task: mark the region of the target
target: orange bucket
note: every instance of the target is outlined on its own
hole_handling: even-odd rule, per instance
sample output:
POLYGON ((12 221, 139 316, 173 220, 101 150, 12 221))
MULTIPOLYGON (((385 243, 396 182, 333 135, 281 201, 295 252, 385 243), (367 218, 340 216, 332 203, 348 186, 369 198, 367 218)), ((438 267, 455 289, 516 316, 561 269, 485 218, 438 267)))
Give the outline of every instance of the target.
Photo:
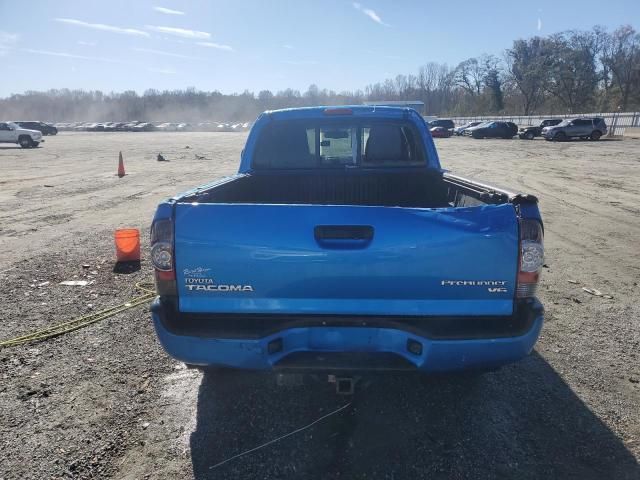
POLYGON ((117 262, 140 261, 140 234, 138 229, 117 229, 114 235, 115 241, 117 262))

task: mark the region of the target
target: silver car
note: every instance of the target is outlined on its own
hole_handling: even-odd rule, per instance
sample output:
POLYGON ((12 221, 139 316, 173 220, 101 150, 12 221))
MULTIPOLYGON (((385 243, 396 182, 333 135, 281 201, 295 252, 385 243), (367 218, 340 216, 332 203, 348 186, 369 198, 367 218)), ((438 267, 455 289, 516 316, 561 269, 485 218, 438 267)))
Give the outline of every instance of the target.
POLYGON ((563 141, 572 138, 576 138, 598 140, 607 133, 607 127, 603 118, 596 117, 590 118, 582 118, 568 119, 554 126, 549 126, 542 129, 542 136, 547 140, 563 141))

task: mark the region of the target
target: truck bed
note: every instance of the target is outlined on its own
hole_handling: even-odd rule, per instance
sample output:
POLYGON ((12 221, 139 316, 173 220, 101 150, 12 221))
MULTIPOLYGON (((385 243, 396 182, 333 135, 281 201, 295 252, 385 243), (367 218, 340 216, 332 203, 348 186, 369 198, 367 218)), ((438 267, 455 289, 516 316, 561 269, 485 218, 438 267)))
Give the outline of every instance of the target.
POLYGON ((442 208, 504 203, 508 201, 508 194, 504 192, 489 191, 481 186, 457 177, 425 170, 406 172, 355 171, 341 171, 334 172, 301 172, 238 175, 204 187, 179 199, 183 202, 234 204, 344 205, 357 206, 379 206, 415 208, 442 208))

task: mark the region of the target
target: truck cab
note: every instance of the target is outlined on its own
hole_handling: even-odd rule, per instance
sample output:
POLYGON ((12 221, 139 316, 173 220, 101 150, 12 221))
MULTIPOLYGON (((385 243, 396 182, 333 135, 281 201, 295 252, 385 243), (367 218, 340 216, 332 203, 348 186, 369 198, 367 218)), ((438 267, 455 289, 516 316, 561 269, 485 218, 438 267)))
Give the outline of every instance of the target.
POLYGON ((151 255, 156 274, 158 297, 151 308, 158 339, 169 354, 187 364, 245 369, 394 370, 437 372, 497 367, 520 359, 530 352, 543 324, 543 309, 535 294, 544 255, 542 224, 535 197, 486 185, 443 170, 427 125, 416 111, 406 108, 357 106, 304 108, 265 112, 255 122, 243 151, 238 175, 198 187, 159 204, 152 224, 151 255))

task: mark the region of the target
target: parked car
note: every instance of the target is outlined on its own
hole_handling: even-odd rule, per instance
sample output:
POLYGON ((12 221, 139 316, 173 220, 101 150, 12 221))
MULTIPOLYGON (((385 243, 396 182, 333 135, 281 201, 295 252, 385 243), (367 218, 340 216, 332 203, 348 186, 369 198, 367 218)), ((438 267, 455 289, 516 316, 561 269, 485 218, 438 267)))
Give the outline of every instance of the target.
POLYGON ((105 129, 105 125, 102 123, 90 123, 92 124, 88 124, 85 128, 86 131, 93 132, 103 132, 105 129))
POLYGON ((526 126, 519 129, 518 135, 520 139, 534 140, 534 138, 542 135, 542 129, 545 127, 557 125, 562 122, 562 119, 545 119, 537 126, 526 126))
POLYGON ((542 135, 546 140, 563 141, 572 138, 580 138, 584 140, 590 139, 593 140, 598 140, 607 133, 607 127, 603 118, 597 117, 592 117, 588 118, 580 118, 568 119, 563 121, 557 125, 546 127, 542 129, 542 135))
POLYGON ((136 121, 132 121, 124 124, 122 128, 124 132, 125 131, 134 131, 134 127, 138 125, 141 122, 136 121))
POLYGON ((14 143, 19 145, 23 148, 35 148, 42 142, 44 142, 43 135, 39 130, 34 130, 22 128, 18 125, 12 122, 4 122, 0 124, 0 143, 14 143))
POLYGON ((151 123, 145 122, 141 123, 139 123, 131 127, 131 131, 138 132, 146 132, 155 131, 156 127, 151 123))
POLYGON ((430 128, 435 127, 443 127, 446 129, 454 130, 455 126, 453 120, 449 119, 438 119, 428 122, 430 128))
POLYGON ((179 195, 158 205, 151 228, 151 256, 158 296, 150 307, 157 336, 165 351, 180 361, 203 368, 224 366, 242 369, 321 371, 345 376, 354 371, 389 370, 440 372, 494 368, 524 358, 534 346, 543 324, 543 307, 534 295, 544 260, 542 223, 535 196, 511 192, 460 177, 443 170, 426 124, 416 111, 393 107, 345 106, 279 110, 259 116, 242 151, 238 174, 179 195))
POLYGON ((43 135, 55 135, 58 133, 58 129, 54 126, 50 124, 44 122, 36 121, 13 121, 13 123, 24 129, 40 131, 43 135))
POLYGON ((498 138, 511 139, 517 134, 518 128, 516 124, 512 122, 492 121, 465 130, 464 134, 472 137, 476 139, 489 138, 498 138))
POLYGON ((172 123, 166 122, 160 124, 156 127, 158 131, 172 132, 177 130, 177 125, 172 123))
POLYGON ((441 126, 431 127, 430 130, 431 136, 434 138, 448 138, 452 136, 452 131, 449 129, 441 126))
POLYGON ((217 124, 212 122, 200 122, 202 123, 198 123, 196 127, 198 131, 215 131, 217 126, 217 124))
POLYGON ((486 122, 482 121, 471 121, 461 126, 454 128, 453 134, 454 132, 454 134, 459 136, 464 134, 464 131, 470 128, 475 127, 486 122))
POLYGON ((64 122, 62 123, 57 123, 54 125, 58 131, 73 131, 74 129, 78 124, 79 123, 73 122, 64 122))

